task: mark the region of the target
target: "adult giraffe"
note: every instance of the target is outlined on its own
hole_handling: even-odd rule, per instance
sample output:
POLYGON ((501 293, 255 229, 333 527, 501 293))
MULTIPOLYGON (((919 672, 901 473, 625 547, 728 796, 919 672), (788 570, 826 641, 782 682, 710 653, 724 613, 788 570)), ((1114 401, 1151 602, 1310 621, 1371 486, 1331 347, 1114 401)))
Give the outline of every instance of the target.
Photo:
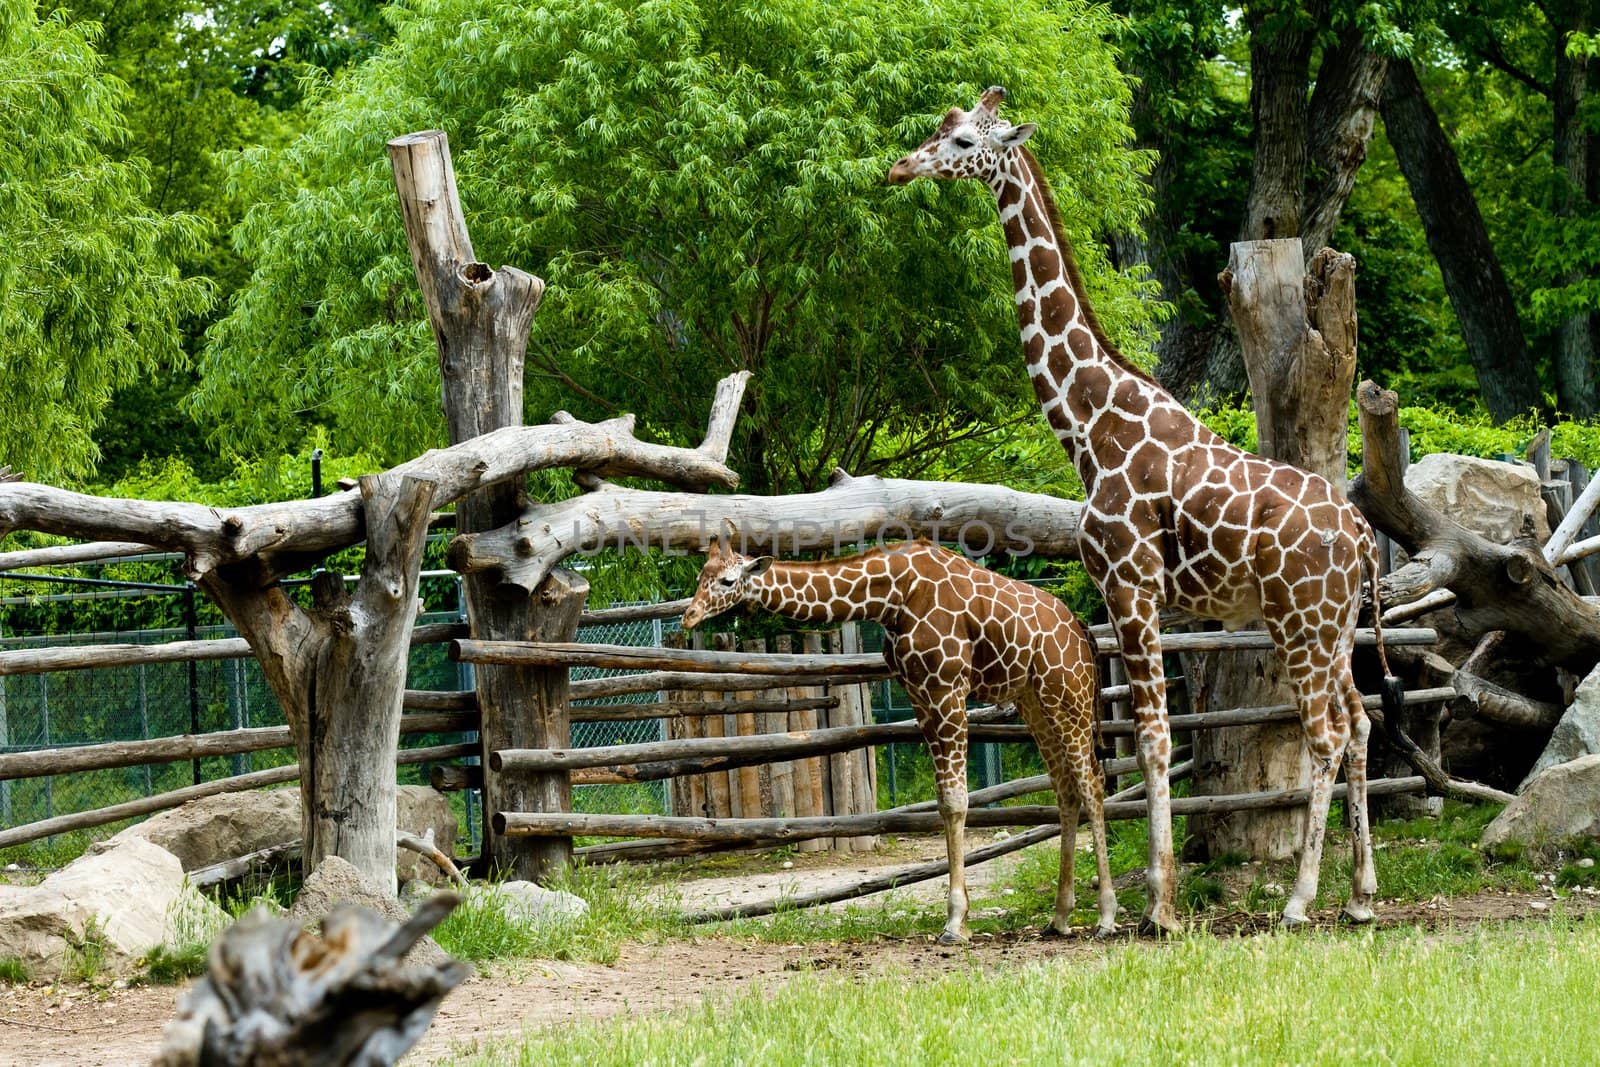
POLYGON ((743 603, 754 603, 790 618, 814 622, 871 619, 882 624, 888 637, 882 652, 910 699, 934 764, 938 808, 945 826, 950 867, 947 922, 938 940, 945 945, 965 941, 968 904, 964 872, 964 834, 967 808, 968 696, 996 703, 1014 701, 1044 757, 1057 797, 1062 833, 1057 897, 1048 932, 1067 934, 1074 905, 1074 847, 1080 804, 1086 805, 1096 851, 1099 909, 1098 937, 1114 933, 1117 903, 1111 881, 1103 813, 1104 783, 1094 752, 1100 695, 1094 650, 1078 619, 1058 599, 972 563, 963 556, 926 541, 901 544, 841 559, 812 562, 775 562, 771 556, 748 558, 716 541, 710 544, 695 595, 682 616, 685 630, 743 603))
POLYGON ((1369 721, 1349 668, 1364 567, 1377 576, 1376 543, 1362 515, 1323 477, 1245 452, 1210 431, 1111 345, 1093 312, 1044 174, 1025 144, 1036 125, 1014 125, 997 115, 1005 90, 992 86, 969 112, 952 107, 929 140, 894 164, 887 178, 894 185, 920 178, 982 180, 995 195, 1007 242, 1026 363, 1044 414, 1078 471, 1087 493, 1079 540, 1083 562, 1104 596, 1130 682, 1138 735, 1137 756, 1148 785, 1149 853, 1146 929, 1177 930, 1169 784, 1170 741, 1159 639, 1159 610, 1165 604, 1236 628, 1263 619, 1295 692, 1312 764, 1311 796, 1296 883, 1282 914, 1285 925, 1303 924, 1316 892, 1327 812, 1341 757, 1345 757, 1354 854, 1351 896, 1343 911, 1352 921, 1370 922, 1376 883, 1365 792, 1369 721))

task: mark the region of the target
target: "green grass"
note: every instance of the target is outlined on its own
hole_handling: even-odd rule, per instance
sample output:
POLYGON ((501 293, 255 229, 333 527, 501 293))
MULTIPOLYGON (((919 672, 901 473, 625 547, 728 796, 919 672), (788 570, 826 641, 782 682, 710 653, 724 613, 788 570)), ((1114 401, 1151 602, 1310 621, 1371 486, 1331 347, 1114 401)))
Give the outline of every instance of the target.
POLYGON ((1179 1062, 1247 1064, 1456 1063, 1589 1063, 1600 1038, 1600 1013, 1592 1012, 1593 975, 1600 966, 1600 919, 1527 927, 1499 927, 1432 935, 1409 931, 1218 938, 1202 934, 1174 943, 1112 944, 1090 955, 1000 971, 973 969, 926 980, 895 972, 860 981, 801 974, 778 990, 760 989, 672 1013, 550 1029, 445 1062, 455 1067, 741 1063, 871 1065, 1179 1062))
POLYGON ((143 968, 142 977, 152 983, 162 985, 180 984, 205 973, 210 945, 202 942, 188 942, 178 946, 159 946, 149 951, 142 959, 143 968))
POLYGON ((548 884, 547 888, 569 892, 585 899, 590 907, 584 917, 534 924, 515 919, 492 886, 477 886, 469 890, 464 902, 434 931, 433 937, 452 957, 477 963, 518 958, 531 958, 614 963, 624 942, 658 941, 680 930, 675 901, 662 895, 657 883, 648 881, 646 872, 622 868, 614 870, 579 867, 548 884))
POLYGON ((65 964, 62 969, 62 979, 66 982, 92 983, 100 977, 106 966, 108 954, 103 931, 97 918, 91 918, 86 924, 82 937, 75 939, 70 939, 65 964))
POLYGON ((0 983, 11 984, 25 984, 31 979, 26 964, 20 959, 12 957, 0 958, 0 983))

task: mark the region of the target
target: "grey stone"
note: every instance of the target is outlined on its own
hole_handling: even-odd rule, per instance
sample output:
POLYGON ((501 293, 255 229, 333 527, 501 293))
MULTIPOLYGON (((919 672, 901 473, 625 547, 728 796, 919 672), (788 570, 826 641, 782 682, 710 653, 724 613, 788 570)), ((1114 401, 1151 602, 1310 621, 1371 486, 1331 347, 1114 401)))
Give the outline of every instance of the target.
POLYGON ((490 891, 501 895, 512 912, 523 920, 533 924, 576 919, 586 915, 589 907, 587 901, 573 894, 562 891, 550 890, 528 881, 508 881, 493 887, 490 891))
MULTIPOLYGON (((296 787, 219 795, 195 801, 156 815, 115 835, 113 842, 135 838, 148 840, 178 857, 185 871, 192 871, 270 847, 301 839, 300 790, 296 787)), ((432 830, 435 845, 451 858, 458 826, 447 795, 426 786, 400 786, 397 796, 397 826, 420 837, 432 830)), ((446 880, 435 865, 414 853, 401 851, 396 859, 400 881, 418 877, 436 884, 446 880)))
MULTIPOLYGON (((314 928, 337 907, 344 903, 366 907, 397 923, 405 923, 411 915, 398 899, 375 886, 353 865, 337 856, 325 857, 305 881, 290 910, 290 915, 308 928, 314 928)), ((446 962, 451 958, 429 937, 424 937, 405 956, 406 963, 430 966, 446 962)))
POLYGON ((1530 783, 1525 791, 1505 808, 1484 830, 1481 844, 1491 848, 1514 842, 1533 849, 1552 848, 1600 837, 1600 754, 1585 756, 1547 768, 1530 783))
POLYGON ((103 969, 110 974, 128 973, 141 955, 159 945, 210 939, 227 921, 220 908, 188 884, 178 858, 148 841, 131 839, 114 843, 102 843, 34 887, 9 887, 0 898, 0 956, 20 959, 35 979, 52 980, 59 978, 92 931, 104 954, 103 969))
POLYGON ((1519 535, 1526 516, 1532 519, 1536 539, 1542 544, 1551 534, 1537 473, 1527 465, 1438 452, 1421 458, 1406 470, 1405 486, 1423 501, 1490 540, 1505 544, 1519 535))
POLYGON ((1555 727, 1543 752, 1517 788, 1518 793, 1524 792, 1537 777, 1550 767, 1569 762, 1583 756, 1600 753, 1600 667, 1596 667, 1577 687, 1573 700, 1555 727))

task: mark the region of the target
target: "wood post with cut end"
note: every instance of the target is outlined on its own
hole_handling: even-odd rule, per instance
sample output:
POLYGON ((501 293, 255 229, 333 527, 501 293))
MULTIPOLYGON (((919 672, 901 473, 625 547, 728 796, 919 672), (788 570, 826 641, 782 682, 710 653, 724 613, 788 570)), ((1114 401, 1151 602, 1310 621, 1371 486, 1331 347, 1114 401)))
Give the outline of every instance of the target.
MULTIPOLYGON (((1239 337, 1258 425, 1259 453, 1322 475, 1342 491, 1346 482, 1348 407, 1356 360, 1356 317, 1353 257, 1323 248, 1307 264, 1299 238, 1238 243, 1231 246, 1228 270, 1220 278, 1239 337)), ((1301 726, 1294 722, 1207 732, 1195 738, 1196 795, 1249 793, 1308 784, 1310 771, 1301 726)), ((1196 703, 1212 709, 1294 702, 1276 651, 1187 660, 1185 668, 1196 703)), ((1283 859, 1295 854, 1303 828, 1303 814, 1290 810, 1231 812, 1221 819, 1199 814, 1188 823, 1192 842, 1185 857, 1241 853, 1256 859, 1283 859)))

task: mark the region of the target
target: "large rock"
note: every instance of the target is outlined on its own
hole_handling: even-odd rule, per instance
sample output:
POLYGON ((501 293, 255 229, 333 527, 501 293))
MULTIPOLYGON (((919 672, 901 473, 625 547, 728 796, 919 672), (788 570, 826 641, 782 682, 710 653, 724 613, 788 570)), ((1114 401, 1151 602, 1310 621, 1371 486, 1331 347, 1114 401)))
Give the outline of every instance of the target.
POLYGON ((1525 792, 1533 781, 1548 768, 1575 760, 1586 755, 1600 754, 1600 667, 1596 667, 1577 688, 1573 700, 1554 729, 1544 750, 1517 789, 1518 793, 1525 792))
MULTIPOLYGON (((398 899, 374 885, 353 865, 336 855, 325 858, 305 881, 290 910, 290 916, 312 929, 341 904, 352 904, 370 908, 394 922, 405 923, 411 915, 398 899)), ((405 961, 412 964, 432 966, 450 961, 450 957, 429 937, 424 937, 406 954, 405 961)))
POLYGON ((550 890, 528 881, 512 880, 497 885, 488 891, 500 894, 513 916, 531 924, 539 924, 580 918, 587 914, 589 905, 586 900, 573 894, 557 890, 550 890))
POLYGON ((1537 473, 1527 465, 1446 453, 1435 453, 1422 458, 1406 469, 1405 486, 1426 503, 1488 539, 1504 544, 1519 536, 1526 518, 1531 518, 1536 539, 1542 544, 1551 534, 1537 473))
POLYGON ((1531 782, 1524 793, 1508 805, 1484 830, 1481 844, 1490 848, 1509 843, 1517 843, 1533 849, 1552 848, 1575 842, 1600 838, 1600 754, 1583 756, 1548 768, 1531 782))
MULTIPOLYGON (((300 792, 297 787, 217 795, 160 813, 115 835, 113 842, 137 837, 149 841, 177 856, 187 872, 301 838, 300 792)), ((423 837, 431 829, 435 845, 452 859, 457 827, 448 796, 427 786, 400 786, 397 800, 399 828, 423 837)), ((436 866, 414 853, 401 851, 397 866, 401 881, 418 878, 437 883, 444 879, 436 866)))
POLYGON ((0 958, 20 958, 34 979, 56 980, 87 952, 99 949, 102 970, 112 974, 128 972, 137 958, 155 946, 210 939, 227 921, 218 906, 188 885, 178 858, 146 840, 130 839, 113 844, 103 843, 34 887, 8 887, 0 899, 0 958))

